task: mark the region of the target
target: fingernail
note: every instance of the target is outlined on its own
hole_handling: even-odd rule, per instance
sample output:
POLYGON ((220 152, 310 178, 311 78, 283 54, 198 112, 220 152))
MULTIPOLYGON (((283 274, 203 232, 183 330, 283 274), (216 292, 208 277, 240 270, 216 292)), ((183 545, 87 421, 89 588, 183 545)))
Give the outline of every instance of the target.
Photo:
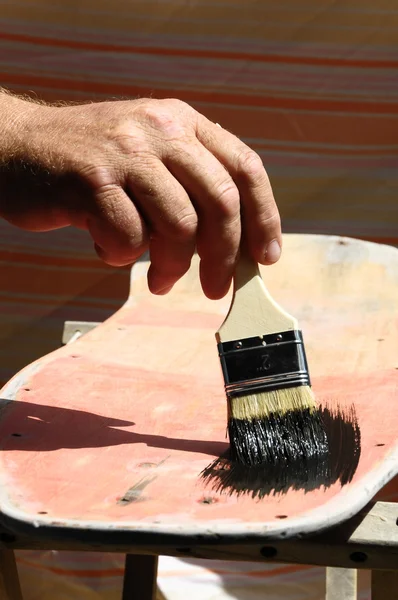
POLYGON ((163 281, 162 283, 156 285, 156 281, 149 279, 148 281, 150 292, 156 295, 164 295, 168 293, 173 287, 174 284, 172 285, 165 286, 163 281))
POLYGON ((278 261, 280 257, 281 253, 281 248, 277 240, 273 239, 268 245, 265 256, 266 262, 272 264, 278 261))
POLYGON ((152 292, 156 295, 166 295, 173 287, 174 286, 168 286, 168 287, 158 290, 152 292))

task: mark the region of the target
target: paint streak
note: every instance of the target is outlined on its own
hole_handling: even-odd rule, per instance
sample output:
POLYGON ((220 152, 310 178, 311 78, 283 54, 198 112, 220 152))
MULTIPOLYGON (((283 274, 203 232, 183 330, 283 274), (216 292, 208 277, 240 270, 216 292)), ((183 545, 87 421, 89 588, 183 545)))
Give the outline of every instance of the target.
POLYGON ((318 455, 308 459, 288 460, 248 467, 231 459, 229 451, 215 460, 202 471, 201 476, 206 485, 210 486, 213 491, 237 496, 248 495, 255 499, 261 499, 267 496, 279 494, 285 494, 290 490, 302 490, 309 492, 323 487, 328 488, 337 482, 342 486, 352 481, 358 465, 361 451, 361 440, 360 431, 354 405, 344 411, 338 407, 334 409, 325 406, 320 409, 320 413, 323 420, 329 446, 329 453, 325 455, 318 455))
POLYGON ((145 477, 139 480, 136 484, 129 488, 125 494, 117 500, 117 504, 124 506, 137 502, 141 502, 145 500, 143 493, 146 487, 158 477, 156 475, 151 477, 145 477))
MULTIPOLYGON (((143 492, 147 487, 151 483, 157 479, 157 475, 150 476, 146 476, 139 480, 134 486, 130 487, 127 491, 122 497, 118 498, 117 503, 119 505, 125 506, 132 503, 144 501, 145 497, 143 496, 143 492)), ((164 458, 164 459, 157 463, 141 463, 139 466, 142 468, 158 468, 164 464, 168 460, 169 456, 164 458)))

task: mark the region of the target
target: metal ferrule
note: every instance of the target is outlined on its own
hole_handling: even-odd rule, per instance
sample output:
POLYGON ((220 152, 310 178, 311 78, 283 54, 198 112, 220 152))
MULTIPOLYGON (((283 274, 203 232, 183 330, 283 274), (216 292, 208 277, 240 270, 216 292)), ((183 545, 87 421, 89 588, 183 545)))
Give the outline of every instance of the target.
POLYGON ((230 397, 299 386, 311 386, 302 334, 300 330, 294 330, 250 338, 248 338, 217 344, 224 377, 226 395, 230 397))

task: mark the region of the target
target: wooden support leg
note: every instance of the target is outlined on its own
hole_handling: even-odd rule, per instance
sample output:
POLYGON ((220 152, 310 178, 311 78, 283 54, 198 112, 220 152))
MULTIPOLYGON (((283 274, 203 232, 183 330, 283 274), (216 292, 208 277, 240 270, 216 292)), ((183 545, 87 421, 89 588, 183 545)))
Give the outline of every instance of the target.
POLYGON ((326 570, 326 600, 357 600, 357 572, 355 569, 335 568, 328 567, 326 570))
POLYGON ((157 587, 156 596, 156 600, 167 600, 167 599, 160 589, 161 588, 157 587))
POLYGON ((1 549, 0 552, 0 596, 1 600, 22 600, 22 595, 15 558, 13 550, 1 549))
POLYGON ((372 584, 371 582, 372 591, 371 600, 396 600, 398 597, 398 571, 394 571, 372 570, 372 584))
POLYGON ((158 556, 126 554, 123 594, 122 600, 156 600, 157 580, 158 556))

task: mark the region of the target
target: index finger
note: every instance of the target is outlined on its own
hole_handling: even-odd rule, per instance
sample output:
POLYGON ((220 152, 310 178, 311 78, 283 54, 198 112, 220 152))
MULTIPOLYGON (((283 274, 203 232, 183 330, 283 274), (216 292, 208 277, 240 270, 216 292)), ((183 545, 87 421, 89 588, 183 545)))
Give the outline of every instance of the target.
POLYGON ((235 136, 198 113, 198 117, 196 134, 199 141, 225 166, 238 188, 240 195, 244 232, 248 247, 254 260, 262 264, 270 264, 276 262, 279 258, 282 245, 282 238, 280 217, 269 179, 260 156, 235 136))

